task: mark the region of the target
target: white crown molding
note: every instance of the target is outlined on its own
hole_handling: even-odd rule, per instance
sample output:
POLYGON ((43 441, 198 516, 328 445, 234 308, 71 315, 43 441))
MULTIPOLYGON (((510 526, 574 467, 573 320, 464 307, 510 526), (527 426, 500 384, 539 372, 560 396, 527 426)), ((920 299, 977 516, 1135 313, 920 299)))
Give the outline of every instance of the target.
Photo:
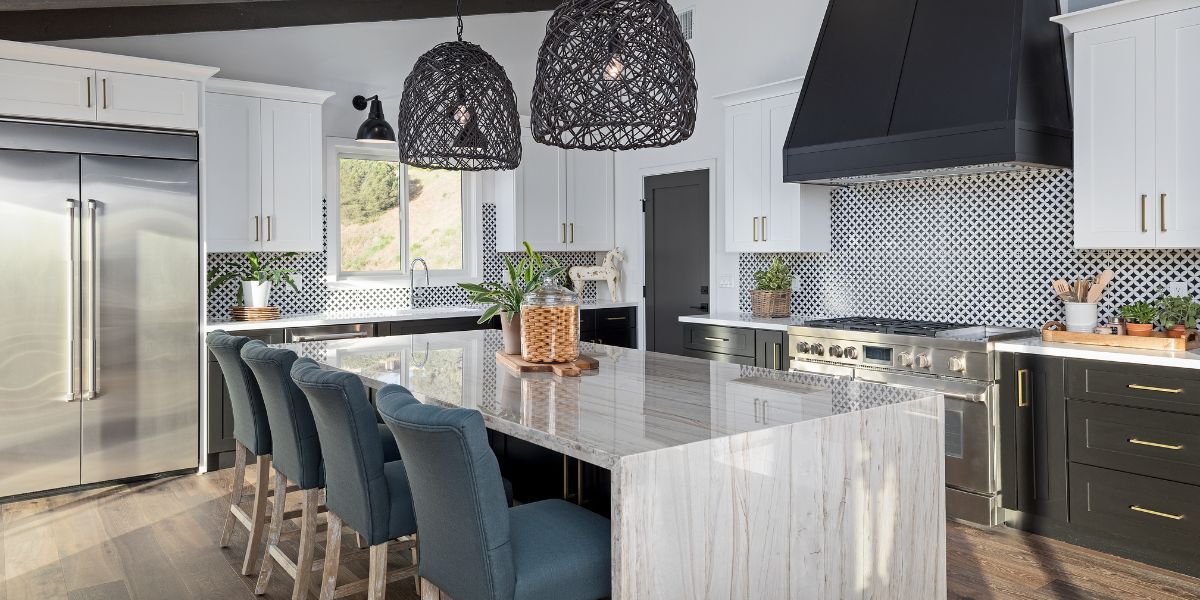
POLYGON ((764 100, 770 98, 796 93, 800 93, 803 87, 803 76, 770 83, 713 97, 717 100, 728 106, 764 100))
POLYGON ((0 40, 0 59, 4 59, 98 70, 197 81, 205 81, 218 72, 220 68, 125 56, 37 44, 0 40))
POLYGON ((335 92, 300 88, 270 84, 215 78, 206 81, 205 92, 255 97, 315 104, 322 104, 335 94, 335 92))
POLYGON ((1061 25, 1069 32, 1073 33, 1161 15, 1188 9, 1200 7, 1200 0, 1123 0, 1113 3, 1052 17, 1050 20, 1061 25))

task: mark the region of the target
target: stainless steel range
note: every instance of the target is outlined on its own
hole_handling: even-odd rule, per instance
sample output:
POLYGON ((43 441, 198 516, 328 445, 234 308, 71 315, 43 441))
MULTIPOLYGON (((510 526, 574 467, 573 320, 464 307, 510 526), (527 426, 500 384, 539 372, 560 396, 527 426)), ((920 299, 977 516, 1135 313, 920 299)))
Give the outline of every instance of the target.
POLYGON ((992 348, 996 341, 1036 335, 1032 330, 896 319, 846 317, 811 321, 789 328, 792 370, 835 374, 884 383, 939 390, 945 397, 947 512, 951 518, 987 525, 996 525, 1003 519, 1000 505, 996 368, 992 348))

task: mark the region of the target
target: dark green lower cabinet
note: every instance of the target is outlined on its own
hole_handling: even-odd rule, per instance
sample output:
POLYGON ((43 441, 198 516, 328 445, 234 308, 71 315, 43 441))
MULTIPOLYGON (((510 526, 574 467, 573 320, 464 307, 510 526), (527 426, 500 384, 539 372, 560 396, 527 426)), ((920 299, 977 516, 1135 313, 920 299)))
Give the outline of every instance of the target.
POLYGON ((581 310, 580 337, 582 341, 613 346, 637 349, 637 309, 633 307, 618 307, 616 308, 587 309, 581 310))
MULTIPOLYGON (((214 356, 208 352, 208 448, 207 463, 210 470, 233 466, 235 443, 233 436, 233 416, 229 394, 222 371, 214 356)), ((231 333, 271 344, 284 343, 284 329, 269 329, 267 330, 239 331, 231 333)))
POLYGON ((748 328, 741 328, 693 323, 682 323, 684 355, 695 358, 779 370, 790 370, 790 360, 787 331, 763 330, 748 328))
POLYGON ((788 342, 788 335, 786 331, 756 330, 755 335, 756 344, 755 357, 755 366, 765 368, 785 371, 790 369, 790 362, 788 342))
POLYGON ((1056 357, 1005 353, 1000 357, 999 406, 1001 466, 1001 488, 1003 507, 1029 515, 1066 522, 1068 517, 1067 430, 1066 402, 1064 391, 1064 360, 1056 357))

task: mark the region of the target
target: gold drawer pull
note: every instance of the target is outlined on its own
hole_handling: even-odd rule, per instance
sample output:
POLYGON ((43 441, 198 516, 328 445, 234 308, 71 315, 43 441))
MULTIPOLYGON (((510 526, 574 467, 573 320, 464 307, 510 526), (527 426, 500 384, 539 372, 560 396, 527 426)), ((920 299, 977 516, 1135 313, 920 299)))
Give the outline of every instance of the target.
POLYGON ((1173 445, 1153 442, 1141 440, 1137 438, 1129 438, 1127 441, 1132 444, 1172 450, 1180 450, 1184 448, 1184 445, 1173 445))
POLYGON ((627 316, 620 316, 618 317, 606 317, 606 320, 611 321, 623 321, 627 320, 627 316))
POLYGON ((1176 394, 1182 393, 1185 390, 1182 388, 1167 388, 1141 385, 1137 384, 1129 384, 1126 386, 1130 389, 1176 394))
POLYGON ((708 341, 717 342, 727 342, 730 340, 723 338, 707 337, 703 338, 708 341))
POLYGON ((1165 518, 1178 521, 1184 519, 1184 515, 1179 515, 1161 512, 1149 509, 1147 509, 1137 505, 1131 505, 1129 508, 1134 511, 1142 513, 1165 518))
POLYGON ((1028 400, 1025 395, 1026 381, 1028 374, 1028 369, 1021 369, 1017 371, 1017 385, 1018 407, 1024 407, 1028 406, 1028 400))

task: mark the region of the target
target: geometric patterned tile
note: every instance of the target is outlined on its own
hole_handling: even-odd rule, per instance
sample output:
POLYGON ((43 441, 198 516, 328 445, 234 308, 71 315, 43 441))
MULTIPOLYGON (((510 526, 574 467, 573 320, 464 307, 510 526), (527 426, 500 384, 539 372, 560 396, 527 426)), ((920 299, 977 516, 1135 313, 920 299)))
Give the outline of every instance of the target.
MULTIPOLYGON (((1163 294, 1170 281, 1186 281, 1193 292, 1200 288, 1200 250, 1076 250, 1073 246, 1073 180, 1071 170, 1037 170, 874 183, 834 189, 832 197, 832 247, 829 253, 780 254, 804 284, 793 290, 791 309, 795 316, 846 316, 855 315, 936 320, 1019 327, 1039 327, 1050 319, 1064 319, 1063 305, 1050 291, 1050 280, 1092 277, 1108 267, 1117 273, 1100 305, 1101 318, 1111 317, 1119 306, 1139 300, 1151 300, 1163 294)), ((753 273, 765 268, 776 254, 743 253, 739 257, 740 309, 748 312, 753 273)))

